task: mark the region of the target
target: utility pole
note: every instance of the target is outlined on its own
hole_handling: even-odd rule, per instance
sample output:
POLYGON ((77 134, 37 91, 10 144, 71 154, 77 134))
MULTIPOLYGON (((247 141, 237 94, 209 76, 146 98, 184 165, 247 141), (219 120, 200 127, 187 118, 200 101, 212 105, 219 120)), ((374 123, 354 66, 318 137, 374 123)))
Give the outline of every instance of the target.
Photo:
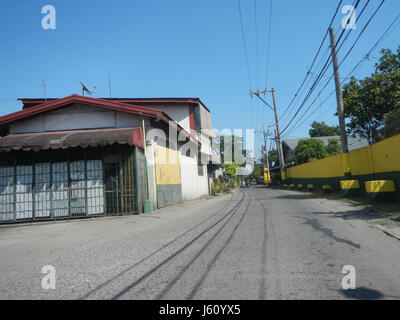
POLYGON ((263 133, 264 145, 262 149, 263 156, 263 160, 265 156, 266 160, 263 161, 264 167, 267 167, 269 171, 270 168, 269 163, 269 157, 267 147, 269 132, 270 125, 269 127, 268 125, 268 129, 266 133, 265 128, 265 126, 263 126, 263 130, 261 131, 254 131, 257 133, 263 133))
POLYGON ((342 93, 341 88, 341 84, 339 70, 336 48, 334 29, 330 27, 330 38, 332 54, 334 73, 336 91, 337 105, 337 109, 339 120, 340 133, 341 145, 342 153, 348 153, 348 144, 347 140, 345 124, 344 115, 344 110, 342 93))
POLYGON ((280 135, 279 121, 277 111, 276 101, 275 94, 275 89, 273 88, 270 90, 265 89, 265 90, 260 92, 258 89, 256 92, 254 92, 250 90, 250 94, 251 98, 254 94, 256 96, 274 112, 275 117, 276 135, 277 150, 278 154, 281 171, 282 172, 284 172, 285 166, 280 135), (273 103, 273 107, 260 97, 260 93, 266 94, 267 93, 272 93, 273 103))
POLYGON ((271 91, 273 99, 273 103, 275 118, 276 127, 277 137, 277 141, 279 153, 279 158, 281 170, 281 172, 284 172, 285 168, 285 164, 284 159, 282 146, 280 134, 279 122, 278 118, 276 102, 275 95, 275 89, 272 88, 271 91))

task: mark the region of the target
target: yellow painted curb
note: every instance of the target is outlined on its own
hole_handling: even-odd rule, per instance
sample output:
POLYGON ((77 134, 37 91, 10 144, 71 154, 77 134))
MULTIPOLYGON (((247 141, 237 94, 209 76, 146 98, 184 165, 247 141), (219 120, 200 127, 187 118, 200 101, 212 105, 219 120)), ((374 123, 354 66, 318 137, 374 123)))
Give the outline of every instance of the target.
POLYGON ((369 181, 365 182, 365 188, 367 193, 387 192, 395 192, 395 186, 393 181, 389 180, 379 180, 375 181, 369 181))
POLYGON ((360 188, 359 181, 357 180, 342 180, 340 181, 341 189, 344 190, 354 189, 358 189, 360 188))

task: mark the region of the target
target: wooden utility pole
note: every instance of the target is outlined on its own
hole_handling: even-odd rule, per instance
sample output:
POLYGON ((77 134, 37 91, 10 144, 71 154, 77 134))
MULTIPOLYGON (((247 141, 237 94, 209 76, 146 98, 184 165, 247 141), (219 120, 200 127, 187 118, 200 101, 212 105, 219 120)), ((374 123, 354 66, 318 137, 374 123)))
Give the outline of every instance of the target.
POLYGON ((276 134, 276 138, 278 157, 280 165, 281 172, 284 172, 285 168, 285 166, 282 147, 280 136, 279 120, 278 118, 276 102, 275 93, 275 89, 272 88, 272 89, 268 91, 268 90, 261 91, 257 90, 256 92, 250 91, 250 96, 256 95, 263 103, 267 105, 270 109, 274 111, 275 118, 276 134), (265 94, 270 92, 272 93, 273 103, 273 107, 270 106, 265 100, 260 97, 260 93, 265 94))
MULTIPOLYGON (((269 172, 270 167, 269 166, 269 158, 267 146, 268 133, 265 132, 265 126, 263 126, 264 145, 264 152, 266 159, 266 164, 269 172)), ((269 128, 268 129, 269 131, 269 128)))
POLYGON ((272 88, 270 92, 272 93, 273 101, 273 105, 274 109, 275 119, 277 139, 277 147, 279 151, 279 160, 280 164, 281 172, 284 172, 285 168, 285 165, 283 152, 281 140, 280 135, 279 121, 278 117, 277 110, 275 95, 275 89, 272 88))
POLYGON ((345 124, 344 115, 344 110, 342 93, 341 88, 341 84, 339 70, 336 48, 334 29, 330 27, 330 38, 332 54, 334 73, 336 91, 337 105, 337 109, 339 120, 340 133, 341 145, 342 153, 348 153, 348 144, 347 140, 345 124))

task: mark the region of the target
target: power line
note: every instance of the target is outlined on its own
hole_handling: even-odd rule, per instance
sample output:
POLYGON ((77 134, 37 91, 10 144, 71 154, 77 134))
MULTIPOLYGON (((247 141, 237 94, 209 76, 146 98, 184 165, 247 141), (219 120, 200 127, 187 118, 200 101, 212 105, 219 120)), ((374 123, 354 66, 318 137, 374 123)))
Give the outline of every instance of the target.
POLYGON ((257 13, 257 0, 254 0, 254 5, 255 23, 255 34, 256 52, 256 63, 257 71, 256 69, 257 75, 257 82, 256 84, 258 88, 259 82, 259 61, 258 36, 258 30, 257 13))
POLYGON ((243 21, 242 13, 240 4, 240 0, 237 0, 239 14, 240 18, 240 22, 242 35, 243 44, 244 48, 244 52, 247 69, 248 76, 249 82, 249 86, 251 89, 252 85, 251 76, 250 72, 248 55, 247 50, 247 44, 246 44, 244 28, 243 21))
MULTIPOLYGON (((330 54, 330 55, 321 71, 317 77, 316 81, 314 82, 307 95, 304 99, 302 103, 294 115, 286 126, 282 131, 281 133, 284 133, 288 128, 304 106, 305 104, 311 96, 319 82, 320 82, 323 76, 326 72, 332 61, 331 60, 332 54, 330 54)), ((340 41, 344 34, 346 30, 344 28, 335 45, 336 48, 339 45, 340 41)), ((358 7, 360 0, 357 0, 357 1, 354 7, 355 9, 358 7)), ((354 14, 355 10, 353 10, 349 18, 349 20, 351 19, 353 14, 354 14)))
MULTIPOLYGON (((314 100, 307 109, 300 117, 294 125, 293 127, 297 127, 296 126, 310 109, 312 105, 316 102, 317 99, 322 93, 325 89, 329 83, 333 76, 333 74, 332 74, 321 91, 318 94, 314 100)), ((385 0, 383 0, 381 4, 371 17, 367 23, 362 30, 361 34, 358 37, 355 43, 357 42, 371 21, 372 19, 376 14, 379 9, 382 5, 385 0)), ((369 3, 369 0, 368 0, 366 4, 364 6, 361 12, 356 21, 357 22, 359 21, 369 3)), ((352 49, 354 48, 355 44, 353 44, 353 45, 342 61, 339 65, 340 68, 340 66, 345 60, 348 56, 352 49)), ((339 52, 351 31, 351 29, 339 47, 338 52, 339 52)), ((282 132, 287 129, 287 125, 284 130, 282 132)))
POLYGON ((336 17, 343 0, 340 0, 340 1, 336 9, 329 25, 322 40, 318 50, 314 58, 310 68, 302 82, 300 86, 290 103, 281 116, 281 118, 283 117, 293 103, 300 91, 301 90, 310 74, 319 54, 328 35, 329 29, 332 25, 334 20, 336 17))
POLYGON ((379 11, 386 0, 382 0, 380 4, 374 12, 362 30, 355 41, 352 46, 349 50, 346 55, 342 60, 339 65, 339 67, 340 67, 342 63, 346 60, 349 55, 354 48, 357 43, 364 32, 370 23, 377 13, 379 11))
MULTIPOLYGON (((355 66, 348 74, 345 78, 345 79, 349 79, 349 78, 353 73, 353 72, 361 66, 368 58, 372 53, 379 45, 379 44, 391 34, 400 24, 400 23, 395 26, 392 30, 390 30, 394 25, 400 17, 400 13, 391 23, 378 40, 369 51, 355 66)), ((299 121, 286 133, 288 134, 292 132, 293 132, 293 130, 298 128, 302 126, 313 114, 312 112, 298 127, 297 124, 299 121)), ((321 107, 335 92, 335 89, 314 111, 321 107)), ((325 89, 332 77, 331 77, 326 84, 323 89, 325 89)), ((373 17, 376 13, 378 9, 381 7, 382 3, 381 4, 375 12, 374 11, 373 17)), ((370 18, 367 26, 371 20, 370 18)), ((343 59, 342 63, 345 60, 343 59)), ((311 107, 312 103, 310 106, 311 107)))
POLYGON ((267 57, 266 67, 265 80, 265 88, 269 87, 268 86, 268 75, 269 71, 270 55, 271 40, 272 22, 272 13, 273 5, 272 1, 274 0, 270 0, 269 20, 268 37, 267 57))

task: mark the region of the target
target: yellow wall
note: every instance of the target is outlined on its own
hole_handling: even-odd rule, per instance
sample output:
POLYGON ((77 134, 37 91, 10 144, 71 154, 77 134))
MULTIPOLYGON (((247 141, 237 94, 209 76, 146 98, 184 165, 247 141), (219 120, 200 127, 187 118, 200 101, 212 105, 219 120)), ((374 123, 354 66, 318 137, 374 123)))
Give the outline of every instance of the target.
MULTIPOLYGON (((348 153, 348 159, 351 170, 351 174, 355 176, 376 173, 391 172, 400 171, 400 135, 387 139, 374 145, 353 151, 348 153)), ((323 178, 340 177, 344 176, 344 171, 345 159, 343 155, 335 156, 292 167, 287 169, 288 178, 323 178)))
POLYGON ((335 156, 311 162, 293 167, 287 169, 287 174, 288 178, 321 178, 336 177, 343 176, 343 169, 342 156, 340 155, 335 156))
POLYGON ((155 149, 155 153, 156 175, 156 183, 159 185, 164 185, 181 184, 180 161, 179 152, 156 144, 155 149))

